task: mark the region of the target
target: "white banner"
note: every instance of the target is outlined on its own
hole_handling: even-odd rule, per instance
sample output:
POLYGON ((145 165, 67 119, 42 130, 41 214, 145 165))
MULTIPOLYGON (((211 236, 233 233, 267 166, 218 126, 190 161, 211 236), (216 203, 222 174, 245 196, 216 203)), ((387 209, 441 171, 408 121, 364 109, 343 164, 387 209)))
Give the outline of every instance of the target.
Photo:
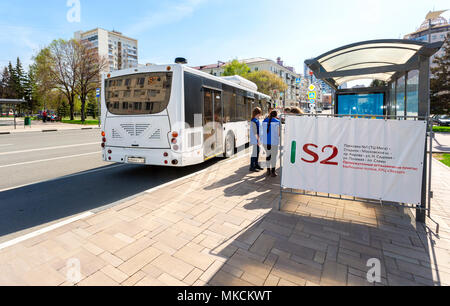
POLYGON ((426 121, 337 118, 304 117, 287 116, 286 121, 286 129, 284 141, 285 148, 283 161, 282 182, 283 187, 317 192, 352 196, 364 198, 413 204, 420 204, 426 131, 426 121))

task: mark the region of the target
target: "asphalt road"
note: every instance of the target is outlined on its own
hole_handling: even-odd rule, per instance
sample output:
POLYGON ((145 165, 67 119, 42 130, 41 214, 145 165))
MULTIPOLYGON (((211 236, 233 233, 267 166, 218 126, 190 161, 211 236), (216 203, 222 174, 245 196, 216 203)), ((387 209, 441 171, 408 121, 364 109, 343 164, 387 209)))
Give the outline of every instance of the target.
POLYGON ((221 159, 213 160, 201 165, 184 168, 167 168, 133 165, 123 165, 106 163, 101 160, 100 130, 76 130, 47 133, 22 133, 7 135, 0 135, 0 242, 7 241, 79 213, 98 209, 123 200, 162 184, 203 169, 215 163, 221 159))

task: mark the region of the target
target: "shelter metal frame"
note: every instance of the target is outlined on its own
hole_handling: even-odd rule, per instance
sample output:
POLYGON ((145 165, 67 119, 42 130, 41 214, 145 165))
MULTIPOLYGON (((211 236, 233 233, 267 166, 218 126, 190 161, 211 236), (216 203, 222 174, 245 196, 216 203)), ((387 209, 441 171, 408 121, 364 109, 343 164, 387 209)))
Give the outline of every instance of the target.
MULTIPOLYGON (((316 77, 322 80, 336 90, 335 101, 340 93, 350 93, 375 92, 382 89, 385 93, 384 116, 376 115, 341 115, 336 116, 350 116, 404 120, 426 120, 428 128, 424 151, 424 167, 422 177, 421 205, 416 208, 416 221, 424 223, 426 218, 426 212, 431 218, 430 207, 433 194, 431 190, 433 122, 430 118, 430 57, 442 47, 443 42, 430 43, 398 39, 385 39, 360 42, 348 45, 332 50, 313 59, 306 60, 305 64, 311 69, 316 77), (388 85, 381 88, 371 87, 360 89, 343 90, 338 88, 342 83, 361 78, 379 79, 386 81, 388 85), (417 110, 412 112, 418 116, 409 116, 407 107, 408 99, 408 76, 411 71, 418 71, 417 91, 417 110), (397 101, 397 96, 399 84, 405 87, 403 101, 397 101), (404 108, 403 115, 397 109, 401 102, 404 108), (398 80, 405 76, 404 84, 400 84, 398 80)), ((335 102, 335 113, 339 112, 335 102)))
POLYGON ((17 129, 16 112, 16 106, 19 104, 26 103, 26 101, 25 100, 17 99, 0 99, 0 105, 11 105, 13 106, 14 120, 14 129, 17 129))

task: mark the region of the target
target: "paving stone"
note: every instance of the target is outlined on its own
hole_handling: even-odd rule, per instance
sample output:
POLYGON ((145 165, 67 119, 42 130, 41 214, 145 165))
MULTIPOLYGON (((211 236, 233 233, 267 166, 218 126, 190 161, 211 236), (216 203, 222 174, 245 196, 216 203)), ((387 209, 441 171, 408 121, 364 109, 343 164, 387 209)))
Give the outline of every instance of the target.
POLYGON ((114 255, 124 261, 128 260, 136 255, 140 252, 146 249, 151 246, 154 242, 154 241, 148 238, 144 237, 130 244, 116 252, 115 253, 114 255))
POLYGON ((212 257, 198 251, 199 250, 188 246, 186 246, 174 254, 174 258, 175 257, 189 263, 194 266, 204 271, 206 271, 211 265, 214 261, 212 257))
POLYGON ((100 232, 89 237, 89 241, 94 244, 98 247, 102 249, 111 253, 114 253, 129 244, 111 235, 104 232, 100 232))
POLYGON ((259 237, 252 246, 249 250, 251 252, 262 256, 265 257, 269 254, 270 251, 273 247, 276 241, 276 238, 268 234, 263 234, 259 236, 259 237))
POLYGON ((164 273, 163 271, 158 268, 154 265, 150 263, 151 264, 146 265, 145 267, 140 270, 146 273, 146 275, 147 275, 151 277, 156 279, 157 278, 164 273))
POLYGON ((120 285, 125 286, 133 286, 141 280, 146 277, 146 273, 142 272, 143 271, 139 271, 133 275, 126 280, 120 285))
POLYGON ((271 274, 294 283, 298 285, 304 286, 306 284, 306 280, 310 280, 314 282, 319 283, 321 271, 306 265, 297 263, 291 260, 280 258, 272 269, 271 274))
POLYGON ((207 283, 216 275, 223 265, 223 263, 218 261, 215 261, 202 275, 199 279, 207 283))
POLYGON ((101 269, 102 272, 109 277, 115 281, 120 284, 121 283, 125 281, 125 280, 129 278, 128 275, 117 269, 111 265, 109 265, 101 269))
POLYGON ((67 280, 64 276, 53 269, 45 265, 40 266, 36 267, 29 271, 25 273, 22 278, 28 285, 33 286, 57 286, 62 284, 67 280))
POLYGON ((266 280, 264 284, 264 286, 272 287, 277 286, 278 286, 280 279, 280 278, 273 275, 269 275, 266 280))
POLYGON ((194 270, 194 266, 191 265, 183 261, 171 256, 166 254, 163 254, 157 258, 153 262, 152 260, 152 265, 176 278, 181 281, 191 272, 194 270))
POLYGON ((159 281, 168 286, 187 286, 186 284, 169 274, 163 273, 158 279, 159 281))
POLYGON ((103 252, 105 253, 100 254, 100 258, 104 260, 106 262, 114 267, 117 267, 123 263, 123 260, 119 258, 108 252, 103 252))
POLYGON ((79 283, 78 286, 93 286, 97 287, 102 286, 116 286, 119 284, 104 273, 100 271, 99 271, 84 280, 79 283))
POLYGON ((234 276, 223 271, 220 271, 211 276, 212 278, 208 283, 213 286, 225 286, 227 287, 232 286, 230 287, 237 286, 241 286, 248 287, 253 285, 248 282, 246 282, 246 281, 239 278, 234 277, 234 276))
POLYGON ((197 268, 196 268, 184 279, 183 280, 184 283, 190 286, 194 285, 194 284, 198 279, 199 281, 200 276, 205 272, 197 268))
POLYGON ((329 286, 345 286, 347 282, 347 277, 348 271, 347 266, 337 263, 333 261, 326 261, 323 266, 322 277, 321 275, 320 285, 329 286))
MULTIPOLYGON (((143 278, 135 284, 135 286, 140 287, 153 287, 166 286, 170 286, 171 284, 166 283, 158 279, 153 278, 148 276, 146 276, 143 278)), ((173 283, 172 286, 175 286, 173 283)))
POLYGON ((265 279, 263 279, 258 276, 246 272, 245 271, 241 277, 241 279, 245 281, 250 283, 255 286, 263 286, 265 282, 265 279))
POLYGON ((134 274, 149 263, 151 262, 162 253, 158 250, 152 247, 150 247, 135 256, 130 259, 126 261, 118 267, 120 270, 130 276, 134 274))
POLYGON ((165 230, 165 231, 152 238, 154 240, 158 242, 160 242, 166 245, 175 250, 178 250, 185 246, 189 241, 178 236, 168 230, 165 230))

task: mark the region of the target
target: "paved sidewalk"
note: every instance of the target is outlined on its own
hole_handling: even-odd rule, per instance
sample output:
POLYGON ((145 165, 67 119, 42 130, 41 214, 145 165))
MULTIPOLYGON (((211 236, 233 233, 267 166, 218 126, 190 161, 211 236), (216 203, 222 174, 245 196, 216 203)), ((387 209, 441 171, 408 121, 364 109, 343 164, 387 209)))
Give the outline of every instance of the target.
POLYGON ((100 128, 96 125, 82 125, 74 124, 58 123, 60 122, 54 123, 44 123, 40 121, 32 121, 31 127, 25 127, 23 124, 23 120, 17 122, 17 127, 15 130, 13 123, 6 125, 0 125, 0 134, 9 133, 37 132, 52 130, 56 130, 60 131, 63 130, 70 130, 91 129, 96 129, 100 128))
POLYGON ((413 213, 408 209, 371 205, 343 200, 326 199, 303 196, 283 196, 283 212, 276 211, 279 194, 279 180, 265 177, 264 173, 248 174, 247 157, 217 164, 200 174, 179 181, 155 191, 145 193, 130 201, 0 251, 0 285, 73 285, 77 260, 81 265, 81 279, 76 285, 226 285, 279 285, 372 285, 366 279, 368 259, 375 258, 381 261, 381 285, 450 285, 450 169, 436 163, 433 170, 435 198, 433 202, 433 215, 441 224, 439 236, 435 234, 436 225, 428 221, 428 227, 415 223, 413 213))
POLYGON ((450 153, 450 133, 434 133, 433 148, 433 152, 438 153, 450 153))

